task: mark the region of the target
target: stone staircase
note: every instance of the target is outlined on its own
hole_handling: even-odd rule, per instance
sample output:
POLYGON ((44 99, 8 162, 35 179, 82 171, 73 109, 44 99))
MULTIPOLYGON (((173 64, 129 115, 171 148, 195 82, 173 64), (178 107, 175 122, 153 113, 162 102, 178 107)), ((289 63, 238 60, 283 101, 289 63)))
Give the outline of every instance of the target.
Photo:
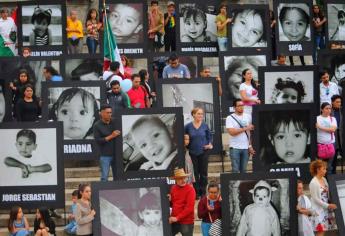
MULTIPOLYGON (((82 182, 96 182, 100 180, 100 173, 97 161, 90 161, 85 163, 71 162, 65 163, 65 197, 66 201, 65 206, 66 212, 68 212, 72 203, 70 199, 71 199, 71 194, 78 186, 82 182)), ((209 169, 209 181, 213 181, 220 182, 220 173, 223 173, 222 167, 221 156, 214 155, 210 156, 209 169)), ((0 210, 0 236, 8 236, 7 223, 9 216, 9 210, 0 210)), ((57 212, 62 215, 62 219, 53 218, 56 224, 57 236, 64 236, 63 228, 66 223, 66 215, 64 213, 64 209, 57 209, 57 212)), ((194 234, 196 236, 201 236, 200 225, 201 221, 197 217, 197 206, 198 202, 196 202, 195 207, 195 215, 196 223, 195 221, 194 234)), ((35 216, 35 210, 30 210, 24 209, 25 216, 26 216, 33 231, 33 224, 35 216)), ((230 164, 229 157, 224 157, 224 167, 225 171, 229 172, 231 167, 230 168, 230 164)), ((252 170, 252 166, 250 161, 249 165, 249 169, 252 170)))

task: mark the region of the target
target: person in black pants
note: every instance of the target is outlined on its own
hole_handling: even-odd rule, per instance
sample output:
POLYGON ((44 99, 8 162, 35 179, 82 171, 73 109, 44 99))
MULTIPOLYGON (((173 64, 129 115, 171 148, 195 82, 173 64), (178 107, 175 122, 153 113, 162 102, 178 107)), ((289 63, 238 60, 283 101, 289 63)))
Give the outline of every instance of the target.
POLYGON ((332 174, 336 174, 337 158, 339 153, 342 157, 342 121, 343 119, 341 110, 342 102, 342 97, 339 95, 334 95, 331 97, 332 105, 332 112, 331 114, 337 121, 338 126, 336 131, 335 134, 335 143, 336 151, 332 161, 332 174))
POLYGON ((176 51, 176 30, 175 32, 176 25, 176 21, 175 4, 173 1, 169 1, 167 5, 167 9, 168 9, 167 13, 164 14, 164 27, 165 33, 164 37, 165 51, 176 51))

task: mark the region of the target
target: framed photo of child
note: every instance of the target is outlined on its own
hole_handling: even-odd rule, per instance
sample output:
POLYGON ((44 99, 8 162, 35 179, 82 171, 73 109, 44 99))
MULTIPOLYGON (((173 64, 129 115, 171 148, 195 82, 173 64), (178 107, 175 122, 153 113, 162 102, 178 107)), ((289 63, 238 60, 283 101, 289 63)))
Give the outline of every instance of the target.
POLYGON ((269 22, 268 5, 248 5, 230 4, 228 8, 230 9, 229 11, 232 21, 228 26, 230 34, 229 51, 237 51, 241 52, 243 48, 250 48, 254 53, 259 47, 261 50, 265 49, 270 48, 270 31, 269 22))
POLYGON ((93 226, 93 231, 96 235, 105 236, 130 235, 135 235, 170 236, 171 232, 170 225, 168 221, 169 215, 168 189, 164 180, 146 180, 142 181, 118 181, 110 183, 101 182, 93 183, 92 188, 94 194, 92 200, 92 205, 97 207, 95 209, 96 213, 93 226))
POLYGON ((89 56, 96 55, 100 55, 100 44, 102 44, 100 40, 100 34, 102 34, 102 19, 102 12, 99 7, 100 6, 99 2, 103 2, 98 0, 90 2, 84 1, 66 1, 66 28, 67 52, 69 55, 76 54, 88 54, 89 56))
POLYGON ((29 208, 39 207, 43 204, 48 207, 64 207, 64 179, 63 162, 59 159, 62 155, 62 122, 50 122, 48 123, 0 123, 0 131, 1 137, 6 137, 0 144, 0 169, 1 173, 0 186, 0 208, 10 208, 14 205, 18 205, 29 208))
POLYGON ((64 36, 66 21, 65 3, 63 2, 56 4, 56 1, 50 0, 46 0, 44 1, 29 1, 21 3, 20 13, 19 16, 21 25, 20 32, 19 51, 21 51, 25 46, 31 50, 31 56, 61 56, 65 51, 62 45, 66 45, 66 40, 64 36))
POLYGON ((259 72, 259 67, 269 65, 269 56, 265 53, 254 53, 246 48, 242 48, 242 53, 224 52, 219 52, 219 64, 222 87, 223 92, 222 95, 222 114, 224 118, 229 115, 232 105, 234 99, 241 99, 240 94, 239 88, 242 82, 242 73, 246 68, 250 69, 253 75, 253 80, 257 83, 259 80, 258 74, 259 72))
POLYGON ((182 165, 184 159, 183 146, 183 117, 181 108, 152 108, 148 109, 138 109, 124 110, 116 114, 117 123, 118 125, 117 129, 121 131, 121 135, 116 143, 117 167, 120 178, 134 178, 157 177, 166 177, 171 176, 173 169, 182 165))
POLYGON ((5 3, 0 3, 0 58, 4 58, 18 56, 18 49, 15 44, 18 44, 18 26, 15 20, 18 12, 18 3, 11 2, 3 2, 5 3))
POLYGON ((314 66, 294 67, 278 66, 273 67, 259 67, 259 97, 262 104, 279 104, 302 103, 310 103, 319 104, 320 97, 319 96, 319 88, 318 75, 318 68, 314 66))
POLYGON ((181 52, 195 52, 211 54, 217 54, 217 34, 216 17, 218 13, 219 3, 220 2, 212 0, 203 3, 193 0, 185 0, 177 3, 176 11, 178 16, 176 25, 177 45, 177 49, 181 52))
POLYGON ((316 155, 316 141, 315 122, 316 116, 315 107, 308 104, 281 104, 278 106, 274 104, 264 105, 254 107, 253 112, 253 123, 255 127, 254 138, 254 148, 256 151, 255 158, 253 158, 253 167, 254 171, 268 171, 272 172, 295 171, 298 177, 306 181, 310 180, 309 164, 316 155))
POLYGON ((337 205, 337 209, 335 209, 335 216, 336 224, 338 229, 339 235, 341 235, 345 234, 345 226, 344 222, 345 210, 345 179, 343 175, 344 174, 338 174, 334 175, 329 175, 329 182, 330 194, 332 198, 332 202, 333 202, 337 205))
POLYGON ((189 80, 187 79, 165 79, 157 81, 157 102, 159 106, 166 107, 182 107, 183 111, 184 125, 185 125, 193 121, 193 118, 191 114, 191 110, 196 107, 202 108, 204 112, 204 120, 211 132, 213 141, 213 149, 209 152, 213 154, 220 153, 221 141, 221 130, 218 89, 218 85, 216 80, 213 76, 212 78, 197 78, 189 80))
POLYGON ((65 157, 69 159, 73 158, 92 159, 98 158, 98 149, 93 136, 93 125, 99 118, 99 108, 101 103, 105 102, 105 85, 103 81, 68 81, 56 83, 52 82, 46 82, 42 84, 43 92, 42 96, 45 102, 42 109, 42 115, 44 119, 58 121, 63 121, 63 133, 64 141, 63 141, 65 157))
MULTIPOLYGON (((142 54, 146 53, 147 49, 148 25, 147 27, 148 18, 147 13, 148 9, 147 7, 147 3, 140 0, 108 0, 106 4, 107 21, 109 21, 110 29, 113 33, 116 38, 116 40, 120 53, 128 55, 133 54, 142 54)), ((103 3, 104 2, 100 1, 100 9, 103 9, 103 3)), ((103 50, 103 44, 101 44, 101 50, 103 50)))
POLYGON ((329 46, 332 46, 332 44, 344 44, 345 38, 345 5, 343 1, 339 0, 328 0, 326 4, 325 4, 327 21, 325 25, 326 27, 326 41, 329 46))
POLYGON ((274 2, 274 13, 276 22, 276 29, 277 35, 276 39, 277 49, 277 55, 281 54, 286 55, 297 55, 301 56, 306 55, 312 55, 313 50, 314 36, 314 27, 312 27, 312 13, 311 8, 313 3, 312 0, 279 0, 274 2))
POLYGON ((238 235, 280 235, 285 236, 294 235, 298 235, 297 231, 296 192, 297 180, 294 172, 278 173, 256 172, 258 173, 247 173, 221 174, 222 198, 222 228, 223 235, 235 236, 238 235))

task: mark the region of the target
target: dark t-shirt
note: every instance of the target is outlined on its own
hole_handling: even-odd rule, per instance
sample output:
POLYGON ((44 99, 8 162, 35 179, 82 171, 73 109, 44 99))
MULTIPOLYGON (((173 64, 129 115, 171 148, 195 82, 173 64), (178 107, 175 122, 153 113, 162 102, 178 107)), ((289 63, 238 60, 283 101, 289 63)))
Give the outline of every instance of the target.
POLYGON ((104 140, 106 139, 104 138, 108 136, 115 130, 114 125, 112 120, 109 124, 104 123, 102 120, 99 120, 94 124, 93 129, 94 137, 98 145, 100 150, 101 156, 115 156, 115 139, 108 141, 104 140))
POLYGON ((16 107, 16 111, 17 121, 25 121, 23 122, 37 121, 41 113, 41 109, 37 100, 35 99, 31 102, 27 102, 23 99, 21 99, 17 102, 16 107))

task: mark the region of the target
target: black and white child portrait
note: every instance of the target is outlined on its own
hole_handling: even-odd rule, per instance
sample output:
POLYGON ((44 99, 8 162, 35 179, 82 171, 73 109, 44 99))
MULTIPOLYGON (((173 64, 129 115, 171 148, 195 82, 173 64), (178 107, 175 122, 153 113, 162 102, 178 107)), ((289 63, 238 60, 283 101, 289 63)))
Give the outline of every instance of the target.
POLYGON ((337 192, 340 204, 341 211, 343 218, 343 222, 345 222, 345 180, 340 180, 336 181, 336 184, 337 192))
POLYGON ((302 41, 311 41, 310 24, 310 7, 305 3, 295 3, 291 4, 285 3, 280 3, 278 9, 278 17, 279 37, 279 41, 291 41, 295 42, 302 41))
POLYGON ((61 5, 31 5, 27 6, 22 6, 22 14, 23 46, 34 46, 57 45, 62 45, 62 16, 61 5))
POLYGON ((88 81, 91 80, 99 80, 103 73, 103 59, 98 59, 92 58, 94 59, 66 59, 65 64, 65 74, 66 80, 88 81))
POLYGON ((260 180, 250 180, 244 181, 238 180, 229 182, 229 205, 230 217, 229 221, 230 227, 230 232, 225 235, 245 236, 250 235, 280 236, 282 235, 286 236, 290 235, 290 226, 289 222, 291 213, 289 207, 289 179, 262 179, 260 180))
POLYGON ((258 66, 266 66, 266 55, 256 55, 254 56, 224 56, 224 66, 225 74, 224 79, 225 85, 223 88, 224 95, 227 100, 241 99, 239 89, 240 85, 243 81, 242 80, 242 73, 246 68, 250 69, 253 74, 253 80, 258 82, 258 66))
POLYGON ((232 12, 234 18, 231 30, 232 34, 232 47, 266 47, 267 43, 265 27, 265 16, 266 10, 250 9, 242 9, 240 10, 236 10, 232 12))
POLYGON ((123 157, 124 171, 135 170, 166 170, 173 169, 177 163, 177 146, 175 138, 175 131, 176 114, 155 114, 153 115, 122 115, 123 150, 123 157))
POLYGON ((329 40, 334 41, 345 41, 345 4, 327 4, 328 13, 327 17, 328 27, 328 34, 329 40))
POLYGON ((0 168, 1 173, 0 186, 25 186, 48 185, 57 185, 57 160, 56 129, 50 128, 43 129, 0 129, 1 137, 6 137, 0 144, 0 151, 1 155, 0 168))
POLYGON ((265 104, 275 104, 298 103, 312 103, 314 95, 313 93, 314 85, 314 75, 313 71, 297 71, 293 72, 264 72, 265 100, 265 104))
POLYGON ((64 139, 76 140, 87 139, 93 139, 92 126, 99 118, 99 113, 98 115, 99 108, 100 94, 101 92, 99 87, 55 87, 53 88, 49 88, 49 117, 50 119, 63 122, 64 139))
POLYGON ((185 3, 180 5, 180 38, 181 42, 185 43, 194 42, 217 42, 215 18, 216 19, 215 11, 215 6, 207 6, 208 11, 204 10, 201 6, 193 3, 185 3))
POLYGON ((183 107, 184 124, 191 122, 193 118, 190 112, 194 107, 204 107, 208 105, 209 109, 206 109, 205 113, 212 112, 206 116, 206 122, 212 131, 215 127, 214 123, 213 110, 213 89, 211 83, 187 84, 182 83, 180 84, 162 84, 163 103, 163 107, 183 107))
POLYGON ((109 9, 108 17, 112 32, 115 36, 118 43, 142 43, 144 35, 143 34, 143 15, 144 7, 143 3, 120 3, 118 4, 110 4, 109 9))
POLYGON ((310 120, 310 110, 289 110, 261 111, 259 113, 259 117, 260 143, 259 148, 257 151, 264 166, 270 166, 276 164, 284 164, 309 163, 311 155, 310 148, 310 131, 311 127, 310 120))
POLYGON ((117 236, 121 235, 132 236, 144 236, 148 235, 153 236, 163 236, 162 211, 160 189, 157 187, 152 187, 150 188, 137 188, 129 189, 107 190, 100 190, 99 195, 100 208, 101 228, 102 236, 117 236))

